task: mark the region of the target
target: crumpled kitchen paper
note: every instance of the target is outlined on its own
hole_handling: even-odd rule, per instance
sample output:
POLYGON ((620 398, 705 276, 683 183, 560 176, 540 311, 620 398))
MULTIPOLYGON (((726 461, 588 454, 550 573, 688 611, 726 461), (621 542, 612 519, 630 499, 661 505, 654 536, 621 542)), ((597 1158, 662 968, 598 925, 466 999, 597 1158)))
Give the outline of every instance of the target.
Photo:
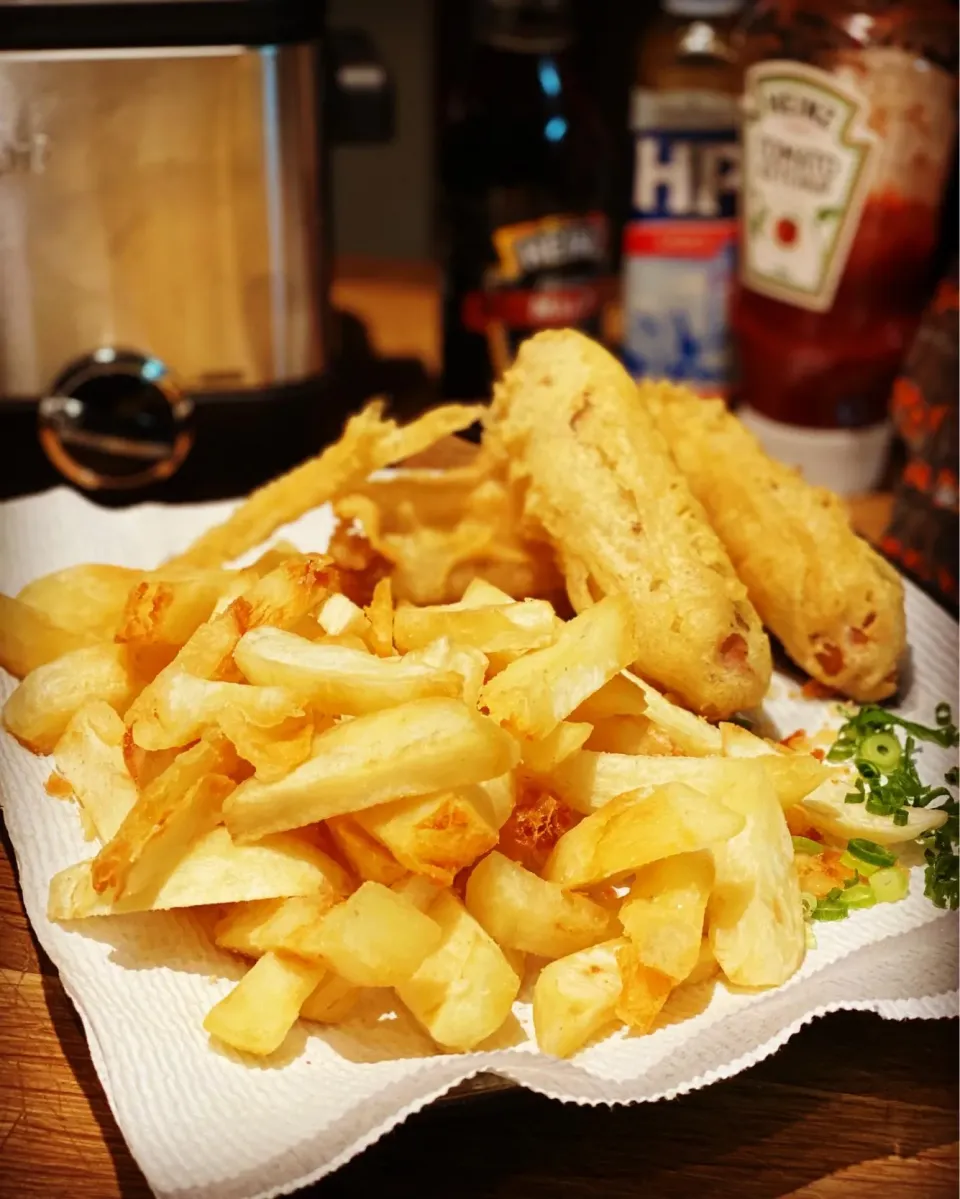
MULTIPOLYGON (((122 1132, 154 1192, 168 1199, 265 1199, 290 1192, 335 1170, 406 1118, 473 1075, 492 1071, 543 1094, 580 1105, 665 1099, 733 1075, 775 1051, 806 1022, 836 1009, 871 1010, 891 1019, 946 1017, 957 1013, 956 918, 933 907, 922 895, 922 869, 915 869, 908 900, 856 913, 845 922, 815 925, 817 945, 796 977, 777 991, 747 994, 711 984, 669 1002, 652 1034, 615 1033, 562 1062, 538 1053, 529 1038, 531 1011, 521 995, 513 1022, 483 1053, 441 1054, 402 1011, 372 1003, 342 1027, 294 1031, 286 1056, 255 1065, 211 1046, 201 1024, 205 1014, 242 972, 234 960, 211 947, 194 917, 169 912, 106 918, 67 928, 49 923, 45 914, 49 879, 56 871, 92 854, 73 805, 43 793, 50 765, 0 734, 0 800, 15 853, 28 916, 83 1020, 95 1067, 122 1132)), ((98 561, 149 567, 159 563, 228 511, 228 504, 105 511, 65 489, 0 505, 0 590, 12 595, 32 577, 79 562, 98 561)), ((938 701, 957 701, 957 626, 928 599, 908 585, 907 603, 912 662, 901 710, 928 722, 938 701)), ((796 683, 779 676, 765 708, 782 733, 825 724, 826 705, 801 699, 796 683)), ((282 532, 305 549, 323 549, 331 528, 330 512, 320 509, 282 532)), ((927 746, 921 770, 932 781, 951 765, 950 754, 927 746)), ((15 683, 3 675, 0 696, 4 701, 15 683)))

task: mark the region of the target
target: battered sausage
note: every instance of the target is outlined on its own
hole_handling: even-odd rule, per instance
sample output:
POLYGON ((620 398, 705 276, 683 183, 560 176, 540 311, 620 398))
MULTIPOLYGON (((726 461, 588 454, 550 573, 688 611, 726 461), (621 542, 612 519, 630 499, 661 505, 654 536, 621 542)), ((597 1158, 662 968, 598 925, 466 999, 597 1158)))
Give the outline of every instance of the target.
POLYGON ((687 389, 660 383, 641 383, 639 399, 656 420, 692 490, 706 510, 766 626, 779 638, 791 658, 814 678, 861 702, 886 698, 896 691, 898 662, 905 648, 904 590, 898 573, 853 532, 844 506, 833 493, 808 485, 797 471, 769 458, 753 435, 717 400, 704 400, 687 389))
POLYGON ((759 703, 767 691, 771 673, 770 646, 759 618, 699 502, 693 496, 645 406, 638 403, 635 384, 611 354, 581 334, 567 330, 542 332, 523 344, 514 365, 497 386, 488 420, 489 439, 509 457, 511 473, 526 486, 524 515, 538 522, 556 547, 575 608, 609 593, 625 592, 631 600, 644 647, 636 671, 705 716, 721 718, 759 703))

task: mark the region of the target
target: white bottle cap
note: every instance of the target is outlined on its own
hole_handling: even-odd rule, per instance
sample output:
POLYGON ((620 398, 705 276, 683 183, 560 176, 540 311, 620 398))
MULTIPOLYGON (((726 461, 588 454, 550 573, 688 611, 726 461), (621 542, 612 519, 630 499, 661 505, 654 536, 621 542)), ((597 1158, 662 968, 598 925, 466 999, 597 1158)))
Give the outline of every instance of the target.
POLYGON ((671 15, 696 19, 731 16, 737 13, 744 6, 744 0, 663 0, 664 11, 671 15))
POLYGON ((823 430, 780 423, 746 407, 737 412, 743 424, 755 434, 767 452, 773 457, 789 465, 798 467, 809 483, 826 487, 841 495, 852 495, 869 491, 879 483, 888 457, 893 428, 889 422, 858 429, 823 430))

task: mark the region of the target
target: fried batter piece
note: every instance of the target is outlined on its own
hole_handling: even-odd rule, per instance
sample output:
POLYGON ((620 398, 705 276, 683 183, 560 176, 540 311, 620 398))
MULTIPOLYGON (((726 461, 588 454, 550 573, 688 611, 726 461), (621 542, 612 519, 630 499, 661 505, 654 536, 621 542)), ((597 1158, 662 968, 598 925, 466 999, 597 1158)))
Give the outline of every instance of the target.
POLYGON ((898 662, 906 648, 903 586, 898 573, 852 530, 843 503, 831 492, 806 484, 799 472, 769 458, 751 432, 717 400, 704 400, 687 389, 660 383, 641 383, 638 394, 666 438, 676 460, 719 535, 766 626, 777 636, 792 659, 815 679, 860 702, 884 699, 896 691, 898 662))
POLYGON ((544 331, 523 344, 516 361, 497 387, 488 420, 491 439, 510 460, 511 473, 526 486, 525 513, 541 525, 556 547, 575 608, 610 593, 625 592, 632 602, 643 648, 635 667, 639 673, 709 718, 719 718, 760 703, 768 688, 771 672, 770 647, 759 618, 718 537, 673 460, 663 438, 645 407, 637 402, 635 384, 608 351, 577 332, 544 331))

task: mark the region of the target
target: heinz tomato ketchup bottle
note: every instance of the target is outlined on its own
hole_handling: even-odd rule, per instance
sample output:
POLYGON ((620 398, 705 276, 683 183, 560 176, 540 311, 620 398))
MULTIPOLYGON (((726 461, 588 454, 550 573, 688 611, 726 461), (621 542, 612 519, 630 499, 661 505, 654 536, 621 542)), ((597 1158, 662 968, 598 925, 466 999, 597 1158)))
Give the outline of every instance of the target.
POLYGON ((634 374, 666 377, 710 394, 725 394, 730 383, 728 303, 735 266, 740 74, 730 40, 740 3, 736 0, 664 0, 662 15, 640 45, 636 86, 630 99, 630 123, 634 141, 634 175, 630 220, 625 230, 623 251, 624 359, 634 374))
POLYGON ((931 290, 944 185, 955 146, 957 20, 955 4, 932 0, 764 0, 750 6, 743 23, 741 53, 745 68, 742 182, 741 286, 734 306, 745 420, 773 455, 801 468, 809 480, 845 493, 867 490, 879 481, 891 437, 888 409, 891 387, 931 290))

